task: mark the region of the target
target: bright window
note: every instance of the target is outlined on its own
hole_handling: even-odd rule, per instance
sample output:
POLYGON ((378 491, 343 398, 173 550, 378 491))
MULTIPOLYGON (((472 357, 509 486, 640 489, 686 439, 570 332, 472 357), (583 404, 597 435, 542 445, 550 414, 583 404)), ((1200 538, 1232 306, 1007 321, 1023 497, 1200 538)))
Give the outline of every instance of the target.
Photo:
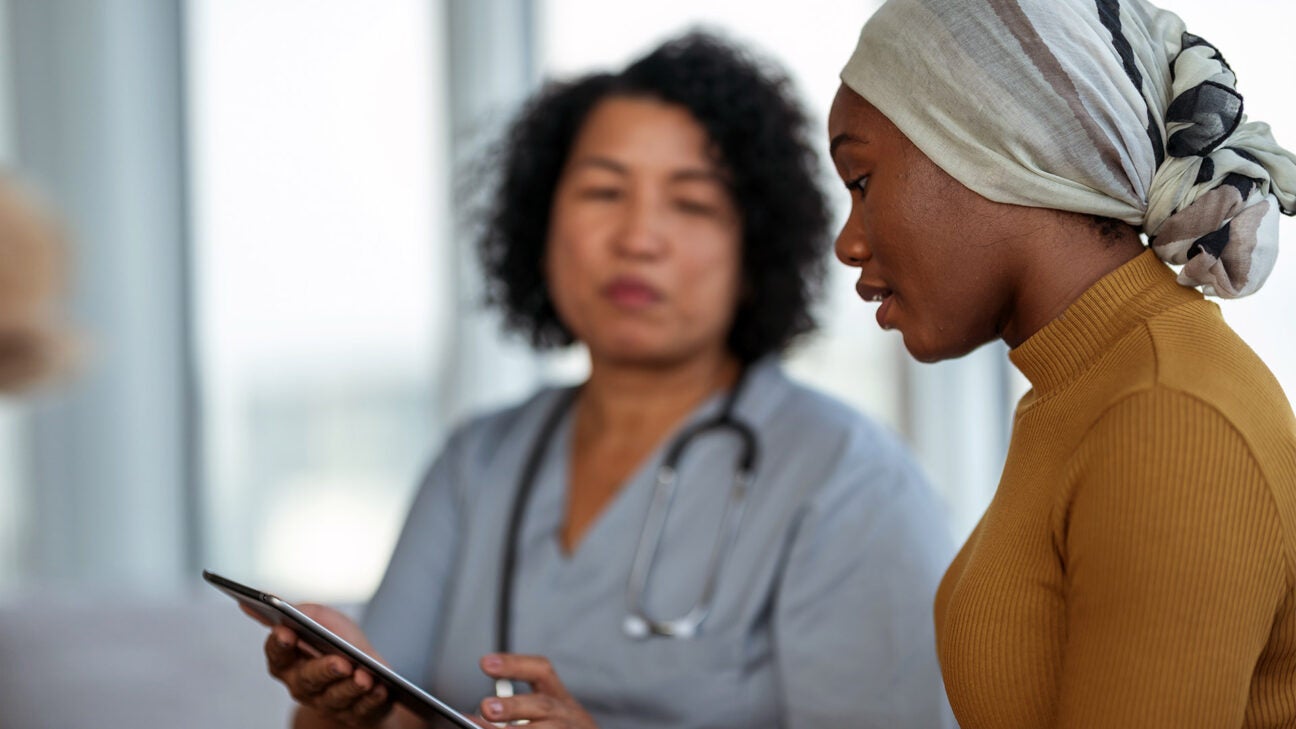
POLYGON ((189 17, 194 267, 202 424, 203 520, 208 565, 262 584, 323 599, 365 598, 380 578, 410 493, 439 433, 434 426, 437 344, 447 336, 449 303, 443 300, 446 204, 443 76, 439 4, 413 0, 356 3, 349 0, 192 0, 189 17))

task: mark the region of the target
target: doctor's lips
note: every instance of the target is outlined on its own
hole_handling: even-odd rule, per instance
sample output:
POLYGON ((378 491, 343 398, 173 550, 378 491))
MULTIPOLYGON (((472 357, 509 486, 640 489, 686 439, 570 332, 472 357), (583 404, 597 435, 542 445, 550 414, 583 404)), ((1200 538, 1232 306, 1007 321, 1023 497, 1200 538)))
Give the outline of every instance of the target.
POLYGON ((618 276, 601 289, 602 295, 616 305, 627 308, 640 308, 649 306, 662 300, 664 296, 659 290, 642 279, 632 276, 618 276))

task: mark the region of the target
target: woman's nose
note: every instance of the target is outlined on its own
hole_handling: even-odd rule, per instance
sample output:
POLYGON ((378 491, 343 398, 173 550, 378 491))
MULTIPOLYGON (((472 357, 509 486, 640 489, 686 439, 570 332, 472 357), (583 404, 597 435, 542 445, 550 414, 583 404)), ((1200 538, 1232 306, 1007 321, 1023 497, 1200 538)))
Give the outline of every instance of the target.
POLYGON ((853 216, 845 221, 837 236, 834 246, 836 257, 843 263, 852 267, 860 267, 872 256, 862 231, 853 223, 853 216))
POLYGON ((654 202, 646 196, 634 196, 624 208, 624 216, 617 242, 618 249, 625 255, 636 257, 651 257, 657 255, 663 250, 665 243, 662 212, 654 202))

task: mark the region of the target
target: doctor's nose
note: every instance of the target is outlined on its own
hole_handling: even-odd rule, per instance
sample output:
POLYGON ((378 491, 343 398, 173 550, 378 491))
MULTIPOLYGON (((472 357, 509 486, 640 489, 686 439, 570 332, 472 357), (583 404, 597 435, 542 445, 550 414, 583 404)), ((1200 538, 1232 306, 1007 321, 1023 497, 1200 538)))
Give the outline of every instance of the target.
POLYGON ((634 196, 623 209, 623 217, 615 241, 618 252, 626 256, 638 258, 651 258, 659 255, 665 250, 667 239, 664 228, 664 217, 656 202, 644 196, 634 196))

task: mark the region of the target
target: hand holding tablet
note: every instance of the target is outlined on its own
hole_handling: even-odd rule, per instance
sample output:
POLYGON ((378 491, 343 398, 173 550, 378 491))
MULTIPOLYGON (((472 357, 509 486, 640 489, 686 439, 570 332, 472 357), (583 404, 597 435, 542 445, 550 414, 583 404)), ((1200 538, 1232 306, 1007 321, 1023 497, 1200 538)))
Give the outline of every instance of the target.
MULTIPOLYGON (((481 725, 399 675, 373 657, 356 626, 339 613, 320 609, 313 616, 273 595, 259 591, 205 570, 204 579, 240 603, 244 610, 264 624, 289 628, 297 635, 297 644, 281 644, 273 638, 266 644, 271 671, 293 672, 294 693, 305 693, 335 712, 345 715, 357 725, 375 724, 387 714, 393 699, 421 718, 440 721, 462 729, 480 729, 481 725), (337 654, 358 668, 351 679, 349 670, 336 672, 340 665, 329 662, 301 661, 299 651, 310 656, 337 654), (332 630, 321 622, 329 622, 332 630)), ((275 674, 287 683, 286 677, 275 674)))

